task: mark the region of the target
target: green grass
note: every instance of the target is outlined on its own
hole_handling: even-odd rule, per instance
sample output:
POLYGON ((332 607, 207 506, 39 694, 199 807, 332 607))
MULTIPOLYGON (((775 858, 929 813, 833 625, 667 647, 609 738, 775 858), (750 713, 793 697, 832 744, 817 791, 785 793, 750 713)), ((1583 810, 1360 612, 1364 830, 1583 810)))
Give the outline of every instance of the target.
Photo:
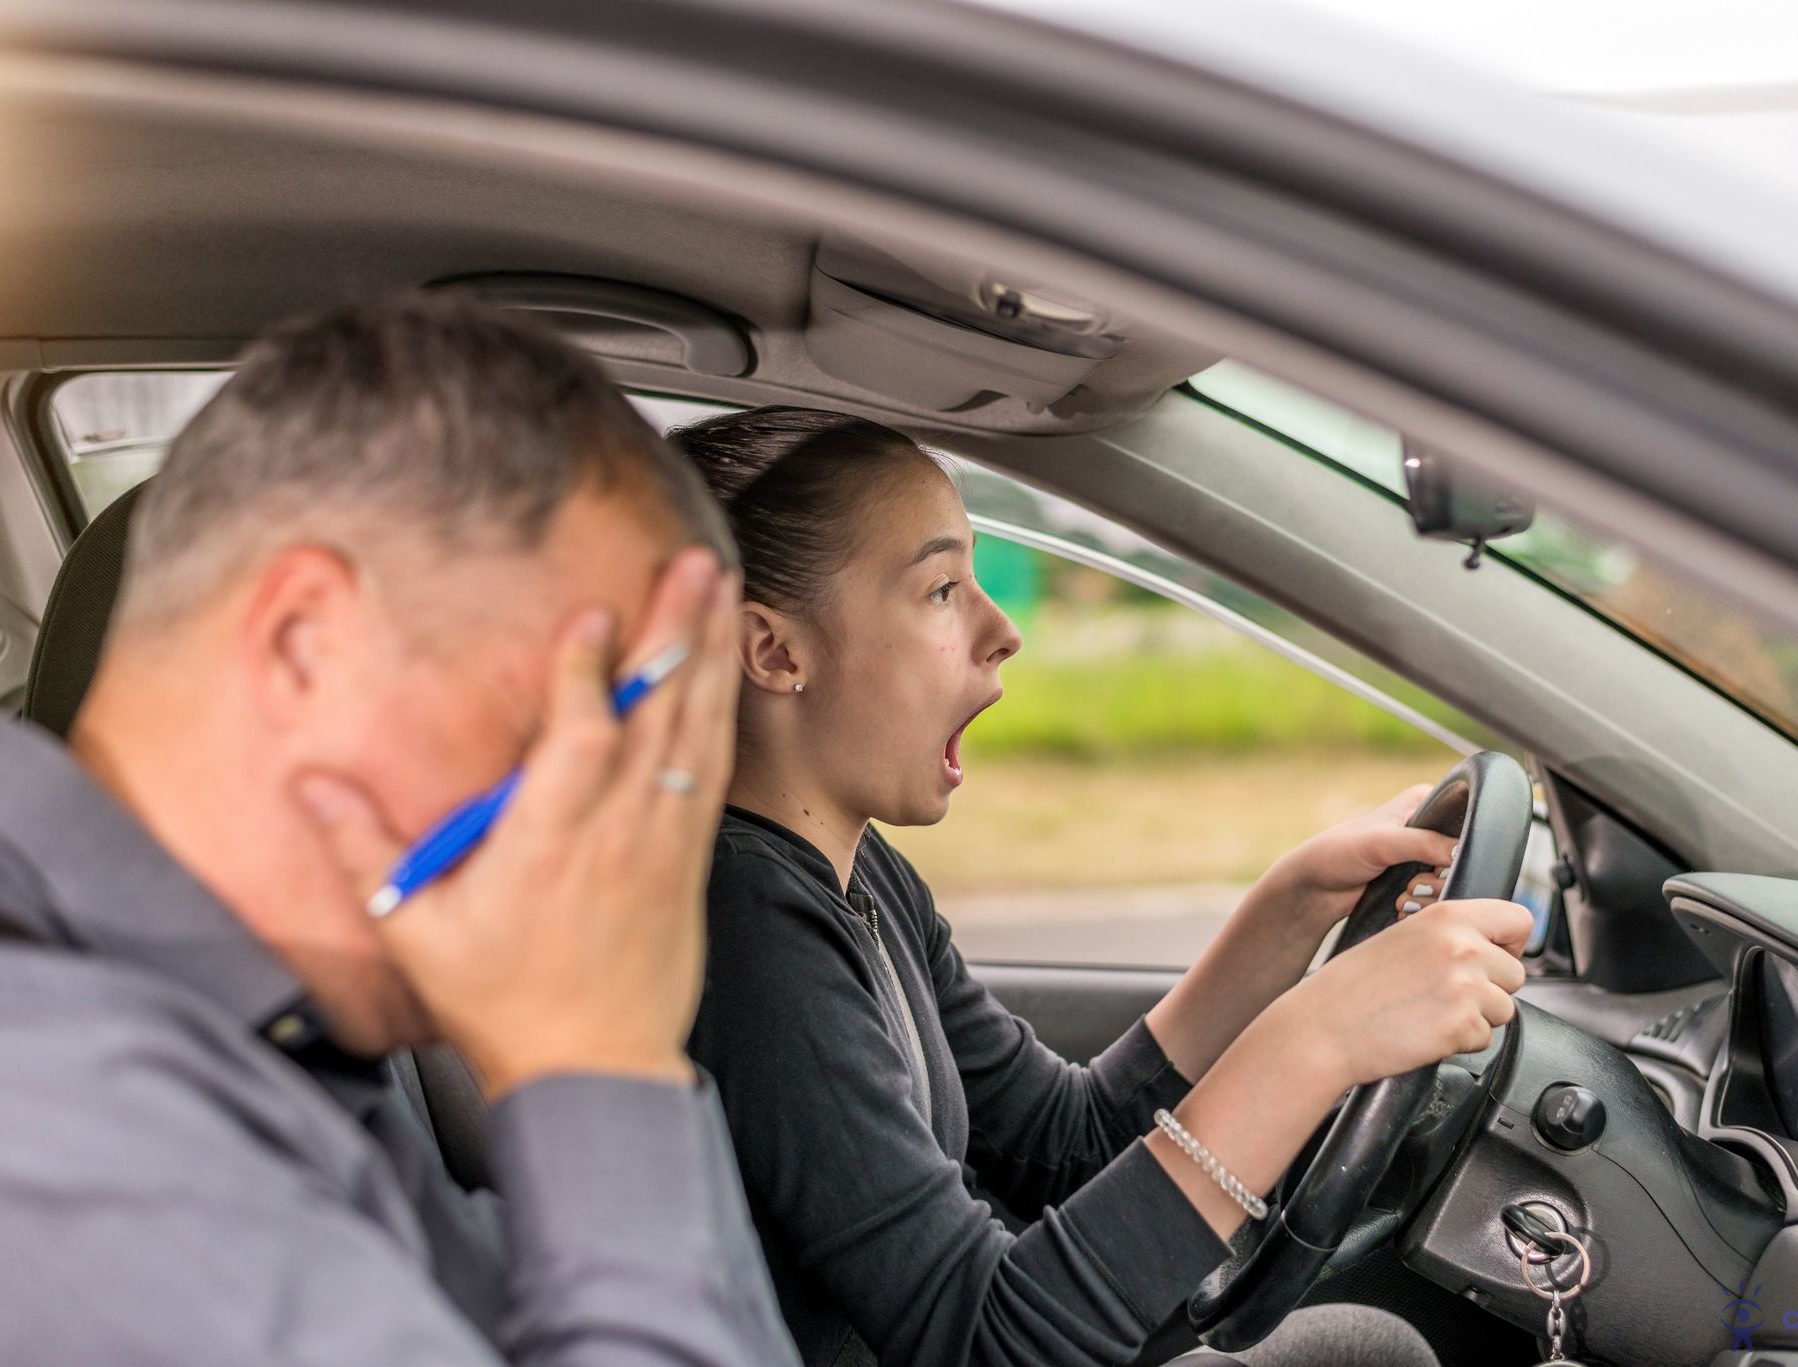
MULTIPOLYGON (((1304 669, 1256 646, 1196 651, 1138 652, 1109 659, 1056 659, 1023 654, 1003 669, 1006 697, 971 727, 967 743, 970 755, 1063 757, 1103 759, 1274 749, 1404 753, 1436 750, 1438 744, 1409 725, 1304 669)), ((1416 690, 1395 688, 1395 695, 1425 713, 1447 721, 1452 714, 1416 690)))

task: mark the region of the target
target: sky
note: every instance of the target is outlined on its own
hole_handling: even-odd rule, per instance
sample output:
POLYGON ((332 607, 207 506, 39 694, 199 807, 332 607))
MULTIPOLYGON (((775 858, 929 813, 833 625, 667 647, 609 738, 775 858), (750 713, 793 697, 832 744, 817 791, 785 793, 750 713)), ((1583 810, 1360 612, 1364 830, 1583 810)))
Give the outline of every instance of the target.
POLYGON ((1517 82, 1542 90, 1606 94, 1787 85, 1787 95, 1798 104, 1798 0, 1517 0, 1475 5, 1465 0, 1301 0, 1308 7, 1331 12, 1344 21, 1384 30, 1410 43, 1449 51, 1464 61, 1493 68, 1517 82))
MULTIPOLYGON (((1640 132, 1694 149, 1723 168, 1798 191, 1798 0, 1458 0, 1283 0, 1286 8, 1309 8, 1415 48, 1430 49, 1534 91, 1598 105, 1640 132)), ((1116 15, 1121 30, 1155 34, 1168 25, 1204 25, 1206 0, 979 0, 984 3, 1101 29, 1116 15)))
POLYGON ((1695 147, 1712 159, 1747 170, 1762 179, 1798 185, 1798 0, 1507 0, 1502 4, 1474 4, 1458 0, 1302 0, 1303 4, 1364 27, 1377 28, 1411 45, 1433 48, 1533 89, 1598 99, 1645 132, 1695 147))

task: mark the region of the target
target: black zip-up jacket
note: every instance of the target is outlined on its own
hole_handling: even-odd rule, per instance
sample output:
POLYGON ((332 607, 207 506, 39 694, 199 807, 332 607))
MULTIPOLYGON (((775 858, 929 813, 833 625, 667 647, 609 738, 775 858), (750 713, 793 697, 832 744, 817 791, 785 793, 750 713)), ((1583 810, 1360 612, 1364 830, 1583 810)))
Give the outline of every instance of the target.
POLYGON ((847 897, 823 853, 782 826, 742 809, 728 808, 716 843, 709 894, 710 959, 691 1052, 715 1078, 782 1307, 808 1367, 1065 1367, 1125 1363, 1228 1251, 1141 1142, 1157 1107, 1175 1105, 1189 1089, 1141 1020, 1087 1068, 1062 1061, 970 975, 917 872, 872 829, 858 849, 847 897), (1014 1237, 971 1192, 976 1180, 1031 1226, 1014 1237))

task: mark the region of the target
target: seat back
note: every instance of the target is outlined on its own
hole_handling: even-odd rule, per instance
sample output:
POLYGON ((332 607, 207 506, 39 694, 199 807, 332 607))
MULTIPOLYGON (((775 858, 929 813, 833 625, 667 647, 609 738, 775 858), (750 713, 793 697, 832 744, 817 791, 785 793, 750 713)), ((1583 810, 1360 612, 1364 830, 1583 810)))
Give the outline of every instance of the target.
POLYGON ((59 570, 43 614, 27 678, 23 716, 57 735, 66 737, 97 667, 123 575, 130 521, 146 485, 140 483, 102 510, 75 541, 59 570))

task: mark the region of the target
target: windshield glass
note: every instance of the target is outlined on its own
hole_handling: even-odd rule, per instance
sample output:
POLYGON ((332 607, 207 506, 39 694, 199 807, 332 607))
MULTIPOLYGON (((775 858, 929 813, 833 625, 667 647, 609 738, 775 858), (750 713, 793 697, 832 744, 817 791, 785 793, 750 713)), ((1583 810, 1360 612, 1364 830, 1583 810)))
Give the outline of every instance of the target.
MULTIPOLYGON (((1528 572, 1649 645, 1785 733, 1798 738, 1798 641, 1699 586, 1677 579, 1629 547, 1602 540, 1550 514, 1539 513, 1530 529, 1488 547, 1490 557, 1528 572)), ((1201 400, 1232 413, 1404 501, 1400 434, 1234 361, 1224 361, 1192 378, 1191 389, 1201 400)))

